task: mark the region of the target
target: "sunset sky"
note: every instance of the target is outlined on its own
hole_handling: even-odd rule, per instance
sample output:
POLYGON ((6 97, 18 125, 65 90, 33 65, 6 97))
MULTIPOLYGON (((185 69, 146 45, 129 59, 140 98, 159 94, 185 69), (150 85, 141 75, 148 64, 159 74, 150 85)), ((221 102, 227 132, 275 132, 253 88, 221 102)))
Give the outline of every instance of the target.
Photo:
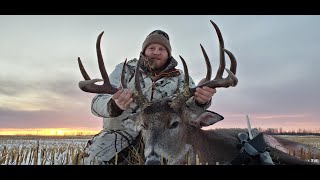
MULTIPOLYGON (((95 46, 97 36, 104 31, 101 43, 102 51, 107 71, 111 73, 116 64, 123 62, 126 58, 130 59, 138 57, 142 43, 147 34, 156 29, 162 29, 169 34, 174 57, 178 60, 180 54, 186 61, 189 68, 189 73, 197 83, 205 76, 205 63, 200 47, 200 43, 204 46, 211 60, 214 76, 218 67, 219 51, 217 36, 210 22, 211 19, 219 26, 225 41, 225 47, 234 54, 238 62, 237 75, 239 82, 236 87, 228 88, 219 88, 213 99, 212 105, 209 109, 223 115, 225 119, 211 127, 246 127, 246 114, 250 117, 252 127, 294 129, 320 129, 320 115, 319 111, 320 103, 319 93, 320 85, 319 75, 320 57, 320 16, 278 16, 264 15, 254 16, 212 15, 138 16, 124 15, 120 16, 102 15, 64 15, 13 15, 9 16, 0 15, 0 135, 18 131, 48 129, 59 129, 61 134, 61 129, 98 132, 102 127, 102 119, 92 114, 90 108, 91 101, 95 94, 85 93, 78 88, 78 82, 82 79, 77 62, 77 57, 81 58, 91 78, 101 78, 97 62, 95 46)), ((231 62, 226 58, 227 68, 231 62)), ((179 68, 183 67, 179 61, 179 68)))

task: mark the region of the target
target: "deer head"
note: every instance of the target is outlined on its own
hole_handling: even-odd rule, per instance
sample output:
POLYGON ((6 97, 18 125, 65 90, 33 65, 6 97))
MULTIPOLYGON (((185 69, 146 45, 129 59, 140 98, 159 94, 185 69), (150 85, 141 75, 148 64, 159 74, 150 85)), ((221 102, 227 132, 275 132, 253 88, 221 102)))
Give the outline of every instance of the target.
MULTIPOLYGON (((201 133, 201 127, 208 126, 213 124, 223 119, 221 115, 213 112, 204 110, 199 107, 188 107, 186 101, 195 94, 195 88, 206 86, 213 88, 225 88, 236 86, 238 81, 236 77, 236 60, 232 53, 224 48, 224 42, 220 31, 218 27, 214 22, 210 21, 218 35, 220 47, 220 64, 215 78, 211 81, 211 68, 210 61, 202 45, 200 44, 205 60, 207 67, 207 74, 205 79, 201 81, 198 86, 194 88, 189 88, 189 75, 187 66, 185 60, 180 56, 184 69, 184 89, 173 96, 162 99, 154 100, 150 102, 143 96, 140 83, 140 72, 138 68, 140 68, 141 58, 138 62, 135 73, 135 87, 134 100, 140 108, 140 111, 123 120, 123 125, 134 130, 142 131, 142 136, 144 140, 145 150, 146 164, 160 164, 160 157, 164 157, 169 164, 176 164, 182 159, 185 154, 193 151, 189 141, 195 133, 201 133), (226 52, 231 61, 230 70, 225 69, 225 58, 224 53, 226 52), (222 78, 224 70, 229 74, 226 78, 222 78)), ((108 76, 104 66, 100 48, 100 40, 103 33, 98 36, 97 45, 96 43, 99 67, 103 80, 99 79, 90 79, 83 67, 80 59, 78 57, 79 67, 85 80, 79 82, 80 89, 86 92, 97 93, 104 93, 111 94, 115 93, 118 89, 126 87, 124 83, 124 67, 121 76, 122 87, 117 88, 110 84, 108 76), (98 81, 104 81, 104 85, 99 85, 93 84, 98 81)))

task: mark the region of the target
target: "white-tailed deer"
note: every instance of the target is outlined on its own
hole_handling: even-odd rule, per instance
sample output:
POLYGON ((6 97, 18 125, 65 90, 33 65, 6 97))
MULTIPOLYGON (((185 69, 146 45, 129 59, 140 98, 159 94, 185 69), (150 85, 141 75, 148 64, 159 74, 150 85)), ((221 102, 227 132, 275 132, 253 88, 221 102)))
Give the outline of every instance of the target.
MULTIPOLYGON (((166 164, 183 164, 187 154, 190 158, 191 164, 199 163, 206 164, 215 164, 218 162, 221 164, 233 164, 234 160, 240 154, 238 134, 246 130, 234 129, 201 130, 201 128, 218 122, 224 119, 222 116, 214 112, 195 107, 188 107, 185 102, 194 95, 196 88, 189 88, 189 75, 187 66, 185 60, 180 56, 184 69, 184 87, 182 91, 177 93, 173 96, 158 100, 148 101, 142 93, 141 87, 140 83, 135 83, 134 96, 134 100, 139 106, 141 110, 122 121, 123 125, 134 130, 141 131, 144 142, 145 149, 144 153, 145 157, 145 164, 160 164, 162 156, 165 160, 166 164)), ((236 59, 232 53, 224 48, 224 42, 220 31, 217 25, 211 21, 212 24, 217 33, 220 46, 220 64, 215 78, 211 81, 211 76, 212 72, 210 62, 205 50, 200 44, 205 60, 207 67, 207 73, 206 77, 197 87, 207 86, 213 88, 225 88, 237 86, 238 81, 236 74, 237 63, 236 59), (230 70, 225 68, 225 60, 224 53, 227 53, 231 61, 230 70), (223 78, 224 69, 228 74, 227 78, 223 78)), ((79 82, 80 89, 86 92, 106 94, 114 94, 120 88, 126 88, 124 81, 124 67, 121 78, 121 87, 116 87, 110 83, 104 64, 100 47, 100 43, 103 32, 98 37, 96 46, 99 68, 103 79, 90 79, 81 62, 80 57, 78 60, 80 70, 85 80, 79 82), (94 83, 99 81, 105 81, 101 86, 94 83)), ((281 164, 309 164, 309 162, 300 159, 286 153, 286 148, 295 149, 297 153, 302 147, 308 147, 302 144, 267 135, 261 134, 260 140, 266 143, 270 148, 270 154, 273 159, 281 164)), ((135 74, 135 82, 140 82, 140 72, 136 69, 135 74)), ((247 164, 260 164, 258 159, 252 158, 247 164)), ((136 68, 140 67, 141 63, 140 59, 136 68)), ((319 150, 314 150, 314 154, 319 153, 319 150)))

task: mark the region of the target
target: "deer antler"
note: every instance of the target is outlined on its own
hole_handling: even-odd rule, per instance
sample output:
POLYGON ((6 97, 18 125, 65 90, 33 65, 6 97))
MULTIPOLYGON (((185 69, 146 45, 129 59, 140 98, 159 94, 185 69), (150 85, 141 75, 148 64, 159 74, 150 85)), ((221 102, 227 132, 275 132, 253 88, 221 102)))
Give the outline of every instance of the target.
MULTIPOLYGON (((205 82, 198 86, 194 88, 190 88, 189 91, 189 96, 193 96, 195 92, 197 87, 201 87, 206 86, 213 88, 216 88, 223 87, 227 88, 231 86, 233 87, 237 85, 238 81, 237 77, 236 76, 235 77, 237 64, 236 59, 232 53, 224 48, 224 43, 221 32, 217 25, 212 21, 210 20, 211 23, 215 29, 217 33, 219 41, 220 57, 220 63, 216 76, 213 80, 209 80, 211 79, 211 72, 212 70, 209 59, 204 48, 203 48, 201 44, 200 44, 203 54, 204 55, 207 67, 207 75, 205 79, 205 82), (225 59, 224 52, 226 52, 229 57, 231 62, 230 69, 230 70, 226 69, 225 66, 225 59), (226 78, 222 78, 224 70, 224 69, 227 71, 228 75, 226 78)), ((187 69, 187 65, 184 63, 184 71, 187 72, 186 74, 185 72, 185 78, 189 77, 188 72, 189 71, 185 71, 187 69)), ((180 57, 181 60, 184 61, 183 58, 180 57)))
MULTIPOLYGON (((123 82, 125 82, 125 67, 127 59, 125 61, 122 68, 121 78, 121 82, 120 87, 116 87, 116 86, 111 84, 109 78, 108 74, 105 68, 100 46, 101 40, 101 38, 104 32, 101 32, 97 39, 96 46, 97 55, 99 67, 100 72, 103 79, 90 79, 90 78, 85 69, 82 63, 80 58, 78 56, 78 62, 81 74, 85 80, 79 82, 79 88, 84 91, 87 92, 93 93, 108 94, 113 94, 117 92, 118 90, 122 89, 127 88, 127 85, 123 82), (94 84, 94 83, 99 81, 104 81, 103 85, 98 85, 94 84)), ((146 105, 148 104, 148 101, 144 96, 141 89, 140 82, 140 75, 139 71, 142 60, 141 58, 140 58, 136 67, 135 74, 135 88, 137 92, 137 93, 133 95, 134 100, 137 102, 139 106, 146 105)))
POLYGON ((101 38, 104 32, 101 32, 97 39, 96 46, 96 48, 98 61, 100 72, 102 76, 103 79, 93 79, 91 80, 84 67, 81 61, 80 57, 78 57, 78 62, 80 70, 82 75, 85 80, 79 82, 79 88, 84 91, 87 92, 92 93, 109 94, 113 94, 117 92, 120 89, 126 88, 126 84, 124 83, 125 75, 124 77, 125 67, 124 69, 127 59, 125 61, 123 65, 121 77, 121 84, 119 88, 118 88, 110 83, 109 77, 104 65, 103 59, 100 46, 101 38), (98 85, 94 84, 94 83, 99 81, 104 81, 103 85, 98 85))
POLYGON ((183 64, 184 72, 185 75, 184 80, 185 78, 183 89, 177 96, 173 102, 172 100, 171 106, 175 109, 180 107, 181 103, 186 101, 189 97, 193 96, 196 91, 196 88, 199 87, 207 86, 212 88, 216 88, 223 87, 227 88, 231 86, 236 86, 238 81, 237 77, 235 76, 237 63, 235 58, 233 54, 229 51, 224 48, 224 43, 221 32, 220 31, 218 27, 214 22, 210 20, 211 23, 215 29, 217 33, 219 41, 220 55, 220 64, 216 76, 213 80, 209 80, 211 79, 212 70, 211 66, 210 61, 205 50, 201 44, 200 45, 202 52, 204 56, 207 68, 207 74, 204 82, 196 87, 194 88, 189 88, 189 75, 187 66, 185 60, 180 56, 179 56, 183 64), (224 53, 225 51, 228 55, 231 61, 230 70, 229 70, 225 68, 225 58, 224 53), (224 70, 225 69, 229 75, 225 78, 222 78, 224 70))

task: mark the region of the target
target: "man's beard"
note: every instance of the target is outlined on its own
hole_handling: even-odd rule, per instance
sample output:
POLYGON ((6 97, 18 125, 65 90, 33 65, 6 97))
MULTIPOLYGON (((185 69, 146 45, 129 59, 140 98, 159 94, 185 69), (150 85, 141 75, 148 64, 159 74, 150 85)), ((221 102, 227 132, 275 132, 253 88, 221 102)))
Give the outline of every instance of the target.
POLYGON ((170 63, 169 58, 166 63, 160 67, 157 67, 156 63, 157 59, 158 61, 159 59, 155 57, 149 57, 145 56, 142 54, 141 53, 141 58, 143 58, 143 66, 147 68, 149 71, 158 73, 159 72, 160 72, 166 68, 166 67, 169 63, 169 61, 170 63))
POLYGON ((144 62, 144 66, 148 68, 150 70, 156 70, 157 69, 155 61, 157 60, 154 58, 145 57, 144 62))

